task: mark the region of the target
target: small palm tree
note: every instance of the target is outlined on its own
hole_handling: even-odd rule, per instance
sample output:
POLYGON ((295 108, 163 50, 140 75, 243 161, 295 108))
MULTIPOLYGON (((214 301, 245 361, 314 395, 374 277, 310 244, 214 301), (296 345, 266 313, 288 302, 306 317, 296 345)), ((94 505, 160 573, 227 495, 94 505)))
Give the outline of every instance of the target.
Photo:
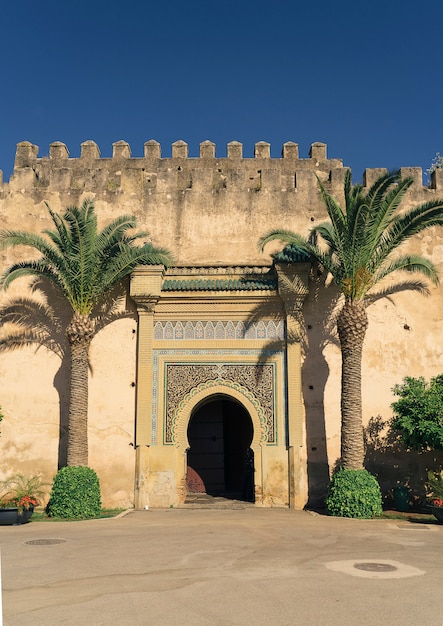
MULTIPOLYGON (((352 186, 350 169, 344 178, 344 210, 319 180, 320 189, 330 220, 314 227, 308 237, 286 230, 272 230, 260 238, 259 245, 262 251, 270 241, 278 240, 291 244, 318 261, 331 275, 344 297, 344 302, 337 319, 337 325, 342 357, 341 404, 341 465, 347 469, 362 469, 364 460, 364 444, 363 440, 361 376, 363 343, 368 325, 367 309, 373 288, 393 272, 402 271, 421 274, 435 284, 439 283, 437 272, 432 262, 420 256, 402 253, 398 248, 413 236, 432 226, 443 225, 443 201, 437 200, 423 204, 407 211, 399 212, 398 208, 412 182, 410 178, 402 179, 399 172, 388 173, 380 177, 367 192, 361 184, 352 186)), ((426 283, 419 279, 398 284, 396 290, 407 288, 427 292, 426 283)))
POLYGON ((88 359, 90 344, 97 330, 96 321, 92 314, 106 299, 118 283, 132 272, 137 265, 168 265, 171 261, 170 253, 164 249, 154 247, 151 243, 136 244, 147 236, 147 232, 135 232, 136 224, 135 218, 125 215, 116 219, 99 231, 93 202, 87 198, 80 207, 69 207, 60 215, 47 208, 55 228, 44 230, 45 237, 30 232, 18 231, 0 231, 0 249, 8 247, 27 246, 38 252, 40 256, 35 260, 17 262, 6 269, 0 279, 0 284, 5 290, 17 278, 28 276, 49 280, 70 306, 72 316, 65 330, 69 345, 71 365, 67 465, 88 465, 87 417, 88 397, 88 359))

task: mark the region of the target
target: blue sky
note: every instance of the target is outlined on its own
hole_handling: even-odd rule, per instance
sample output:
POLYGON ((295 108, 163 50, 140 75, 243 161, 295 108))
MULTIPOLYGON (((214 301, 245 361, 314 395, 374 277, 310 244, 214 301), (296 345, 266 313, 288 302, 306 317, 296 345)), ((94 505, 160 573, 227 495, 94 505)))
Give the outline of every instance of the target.
POLYGON ((40 146, 40 156, 47 155, 51 141, 64 141, 73 157, 79 156, 82 141, 94 139, 105 158, 111 155, 113 142, 123 139, 130 143, 133 157, 141 157, 145 140, 155 139, 161 143, 163 156, 171 156, 171 143, 181 138, 189 144, 190 156, 198 156, 198 143, 207 139, 217 143, 217 156, 225 157, 227 142, 235 140, 244 143, 244 156, 252 156, 254 143, 263 140, 271 143, 271 155, 279 158, 284 141, 297 141, 301 157, 307 157, 311 143, 319 140, 328 144, 328 155, 352 167, 354 180, 360 180, 364 167, 428 166, 437 151, 443 152, 442 102, 443 98, 443 63, 442 44, 443 2, 424 5, 408 0, 355 0, 303 2, 296 0, 220 0, 154 1, 146 0, 79 0, 75 2, 11 0, 2 7, 0 129, 0 166, 7 181, 12 171, 16 144, 25 139, 40 146))

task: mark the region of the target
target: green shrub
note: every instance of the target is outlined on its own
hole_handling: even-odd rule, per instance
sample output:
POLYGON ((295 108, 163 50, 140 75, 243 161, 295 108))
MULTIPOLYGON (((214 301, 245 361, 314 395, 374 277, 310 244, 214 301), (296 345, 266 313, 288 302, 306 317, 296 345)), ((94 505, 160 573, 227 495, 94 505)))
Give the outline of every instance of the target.
POLYGON ((48 513, 51 517, 60 517, 70 519, 84 519, 96 517, 100 514, 101 508, 101 501, 99 481, 95 471, 90 468, 81 466, 62 467, 55 477, 47 509, 48 513))
POLYGON ((391 406, 394 412, 390 425, 392 430, 399 433, 403 442, 406 447, 418 450, 443 450, 443 375, 438 375, 426 381, 424 377, 415 378, 411 377, 406 377, 401 385, 394 385, 393 392, 399 398, 391 406))
POLYGON ((357 518, 371 518, 382 514, 382 498, 379 485, 375 477, 365 470, 339 469, 333 476, 329 485, 326 501, 327 510, 330 515, 337 516, 357 518))

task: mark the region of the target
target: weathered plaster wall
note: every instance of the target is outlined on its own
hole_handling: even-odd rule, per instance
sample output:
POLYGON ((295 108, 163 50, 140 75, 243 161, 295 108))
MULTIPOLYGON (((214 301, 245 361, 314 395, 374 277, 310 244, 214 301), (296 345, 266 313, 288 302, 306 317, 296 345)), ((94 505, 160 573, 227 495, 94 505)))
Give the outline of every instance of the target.
MULTIPOLYGON (((162 158, 160 145, 153 141, 146 143, 143 158, 132 158, 130 148, 125 142, 114 143, 112 159, 102 159, 94 141, 82 144, 80 158, 70 158, 66 146, 58 142, 50 145, 49 158, 38 158, 38 148, 27 142, 18 143, 15 168, 11 180, 0 185, 0 229, 19 228, 40 232, 49 225, 45 201, 57 212, 90 196, 95 202, 101 225, 123 212, 137 215, 139 227, 148 229, 153 243, 171 248, 178 264, 251 264, 269 262, 271 249, 263 256, 255 246, 260 235, 272 228, 285 227, 305 233, 325 215, 318 188, 316 175, 340 200, 345 169, 339 159, 328 159, 325 144, 313 143, 309 158, 299 158, 297 143, 284 144, 281 159, 270 158, 270 145, 262 142, 255 145, 255 158, 242 159, 242 146, 235 141, 228 145, 226 158, 217 157, 213 143, 201 143, 199 158, 190 158, 184 141, 173 144, 171 158, 162 158)), ((133 499, 134 463, 134 392, 136 341, 134 331, 135 315, 102 331, 93 341, 91 355, 90 420, 90 464, 99 471, 105 503, 126 506, 133 499)), ((378 302, 369 309, 370 324, 364 352, 364 417, 390 417, 391 387, 407 375, 430 377, 443 371, 441 318, 443 289, 438 286, 427 299, 417 293, 405 293, 378 302)), ((5 414, 1 438, 0 475, 12 471, 41 472, 50 478, 56 472, 61 389, 63 406, 66 402, 66 389, 57 376, 60 361, 44 349, 0 354, 0 403, 5 414)), ((303 384, 307 421, 308 480, 312 494, 322 491, 328 471, 339 455, 339 409, 340 353, 334 331, 324 324, 325 313, 333 309, 335 290, 321 288, 322 276, 313 281, 304 309, 307 324, 303 384)), ((421 168, 403 168, 403 174, 413 176, 415 182, 406 199, 405 208, 443 195, 443 171, 436 171, 430 187, 423 187, 421 168)), ((411 248, 429 257, 443 270, 443 231, 435 229, 417 239, 411 248)), ((22 256, 22 250, 0 252, 0 269, 22 256)), ((383 170, 366 170, 365 179, 369 185, 383 170)), ((0 299, 24 293, 23 286, 18 285, 0 299)))

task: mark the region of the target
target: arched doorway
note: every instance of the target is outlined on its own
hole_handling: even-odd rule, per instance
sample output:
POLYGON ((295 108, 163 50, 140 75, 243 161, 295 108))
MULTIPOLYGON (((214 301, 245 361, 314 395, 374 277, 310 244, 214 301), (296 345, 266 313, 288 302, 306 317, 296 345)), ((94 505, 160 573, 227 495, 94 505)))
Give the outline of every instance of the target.
POLYGON ((253 437, 253 425, 249 412, 238 402, 222 395, 210 399, 199 405, 192 413, 187 432, 189 447, 187 458, 187 493, 206 493, 210 495, 254 501, 254 476, 253 457, 250 448, 253 437))

